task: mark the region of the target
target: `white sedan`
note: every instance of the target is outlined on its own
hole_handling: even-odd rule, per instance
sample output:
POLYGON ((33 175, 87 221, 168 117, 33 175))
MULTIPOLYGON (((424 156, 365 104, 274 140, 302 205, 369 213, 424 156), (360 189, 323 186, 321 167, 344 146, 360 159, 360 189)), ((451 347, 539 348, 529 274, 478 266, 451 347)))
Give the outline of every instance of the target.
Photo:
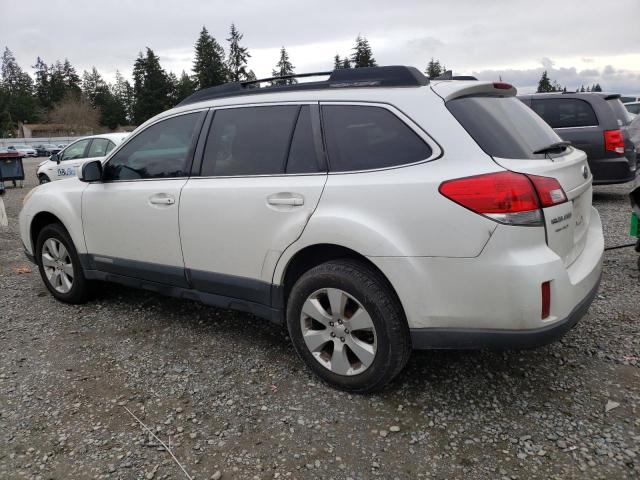
POLYGON ((45 161, 39 164, 37 172, 38 178, 41 184, 76 176, 78 171, 84 163, 104 157, 127 137, 129 133, 111 133, 82 138, 70 144, 58 153, 52 155, 45 161))
POLYGON ((37 153, 35 149, 27 145, 21 144, 20 145, 16 145, 8 146, 7 149, 9 151, 14 151, 20 153, 22 156, 27 157, 37 157, 37 153))

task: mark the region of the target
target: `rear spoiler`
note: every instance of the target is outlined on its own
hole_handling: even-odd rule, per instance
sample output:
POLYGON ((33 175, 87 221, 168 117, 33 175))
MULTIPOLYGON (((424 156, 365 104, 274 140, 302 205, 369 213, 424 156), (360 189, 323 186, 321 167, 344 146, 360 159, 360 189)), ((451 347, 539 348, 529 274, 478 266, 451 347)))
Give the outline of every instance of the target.
POLYGON ((609 94, 604 97, 605 100, 610 100, 617 99, 621 98, 621 94, 609 94))
POLYGON ((501 82, 460 81, 452 82, 443 82, 433 83, 431 88, 437 94, 446 102, 457 98, 469 96, 490 96, 511 97, 517 95, 517 89, 509 83, 501 82))

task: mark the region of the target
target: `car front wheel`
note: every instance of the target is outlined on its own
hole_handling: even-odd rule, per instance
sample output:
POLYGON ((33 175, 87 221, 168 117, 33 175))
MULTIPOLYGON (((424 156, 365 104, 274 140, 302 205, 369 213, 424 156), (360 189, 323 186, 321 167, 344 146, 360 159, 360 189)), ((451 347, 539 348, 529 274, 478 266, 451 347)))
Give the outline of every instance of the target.
POLYGON ((41 276, 48 289, 56 299, 68 303, 83 303, 87 299, 89 286, 82 269, 76 249, 66 229, 60 223, 46 225, 38 235, 36 247, 36 258, 41 276))
POLYGON ((38 177, 39 181, 39 184, 43 184, 48 183, 51 181, 48 176, 44 174, 40 174, 38 177))
POLYGON ((381 389, 403 369, 411 353, 411 344, 408 327, 401 307, 391 287, 378 271, 363 262, 345 259, 325 263, 315 267, 301 276, 292 288, 287 304, 287 321, 289 333, 296 351, 314 373, 330 385, 340 389, 356 393, 367 393, 381 389))

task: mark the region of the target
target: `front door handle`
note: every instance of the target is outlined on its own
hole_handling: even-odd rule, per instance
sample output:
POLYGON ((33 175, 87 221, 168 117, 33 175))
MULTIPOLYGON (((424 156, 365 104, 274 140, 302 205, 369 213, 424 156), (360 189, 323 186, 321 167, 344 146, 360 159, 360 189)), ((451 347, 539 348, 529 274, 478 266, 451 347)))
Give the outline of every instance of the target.
POLYGON ((153 196, 149 198, 149 202, 154 205, 173 205, 175 202, 175 198, 172 196, 168 194, 161 193, 159 194, 153 195, 153 196))
POLYGON ((285 192, 274 194, 267 197, 267 204, 275 206, 299 206, 304 205, 304 197, 301 195, 295 193, 285 192))

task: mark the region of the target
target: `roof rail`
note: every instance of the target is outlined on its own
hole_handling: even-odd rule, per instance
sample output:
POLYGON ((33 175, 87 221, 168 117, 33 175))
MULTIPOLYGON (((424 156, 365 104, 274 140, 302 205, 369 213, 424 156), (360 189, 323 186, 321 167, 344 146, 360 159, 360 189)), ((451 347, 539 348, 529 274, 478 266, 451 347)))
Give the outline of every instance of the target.
POLYGON ((474 76, 466 75, 462 75, 454 76, 452 70, 448 70, 436 77, 430 78, 430 80, 479 80, 474 76))
POLYGON ((254 94, 306 90, 338 88, 371 87, 412 87, 423 86, 429 84, 429 79, 414 67, 404 66, 383 66, 379 67, 369 67, 342 69, 326 72, 307 73, 283 76, 240 82, 229 83, 204 89, 196 92, 179 103, 178 107, 206 100, 254 94), (283 85, 274 85, 260 88, 259 83, 326 75, 330 75, 327 80, 283 85))

